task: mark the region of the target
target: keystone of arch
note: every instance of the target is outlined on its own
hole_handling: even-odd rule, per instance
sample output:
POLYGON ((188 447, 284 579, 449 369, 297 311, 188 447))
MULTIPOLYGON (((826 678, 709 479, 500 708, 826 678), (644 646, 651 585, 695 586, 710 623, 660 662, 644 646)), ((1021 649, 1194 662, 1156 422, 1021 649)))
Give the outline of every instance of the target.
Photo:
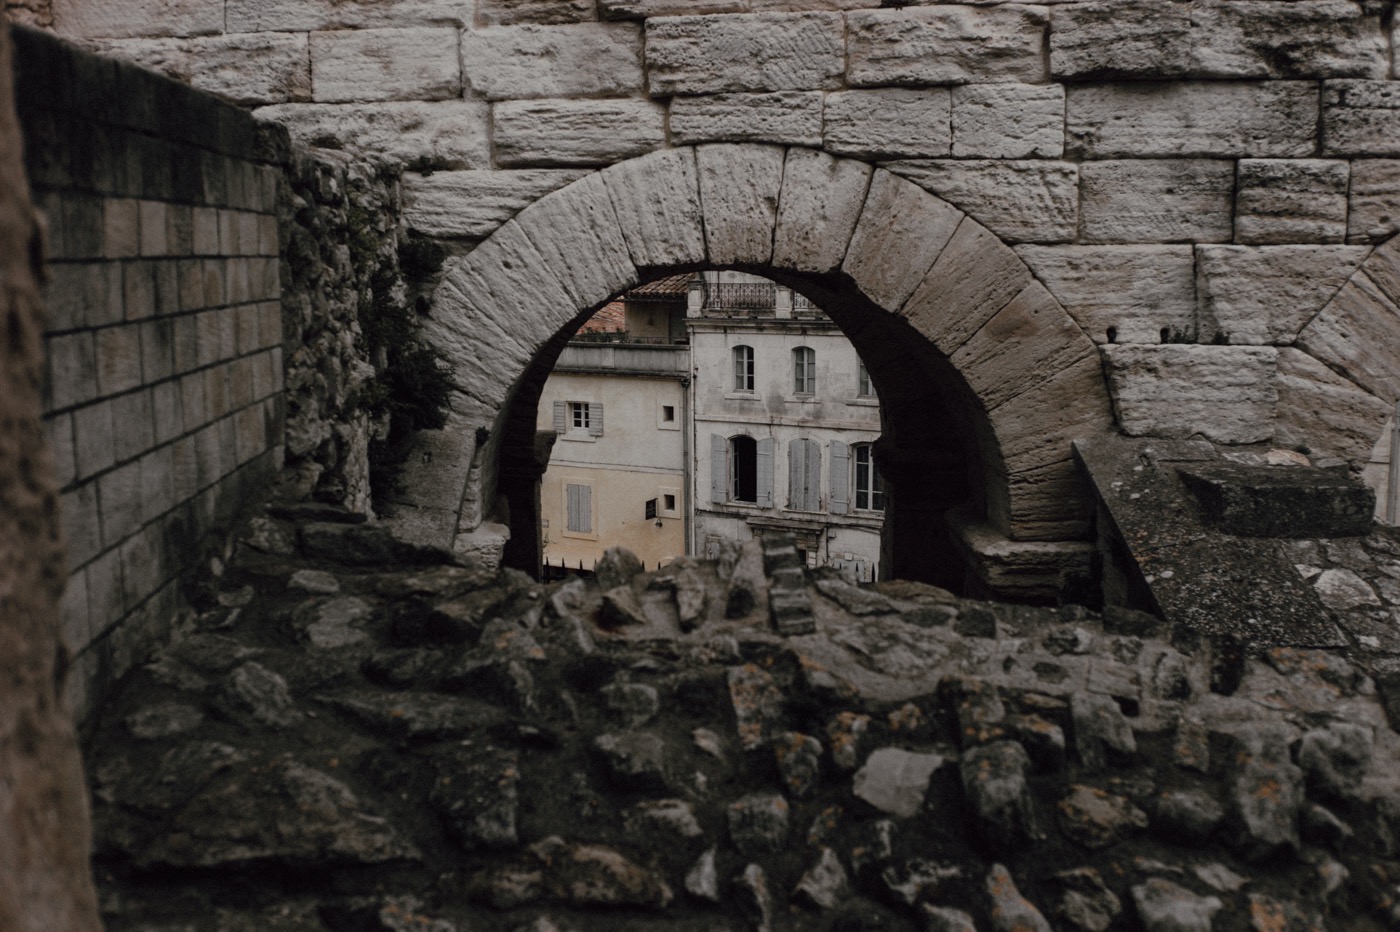
MULTIPOLYGON (((435 294, 426 332, 454 369, 457 386, 449 431, 490 427, 488 447, 428 471, 454 469, 465 479, 468 459, 481 469, 462 499, 460 530, 480 522, 496 486, 491 464, 521 374, 563 335, 616 294, 659 275, 710 267, 736 267, 859 297, 866 311, 842 313, 837 322, 852 333, 875 321, 852 319, 857 313, 904 323, 927 342, 923 350, 950 362, 964 382, 988 489, 989 519, 1002 534, 1024 540, 1058 539, 1083 530, 1089 507, 1075 480, 1068 440, 1111 430, 1110 407, 1092 342, 1010 249, 987 229, 938 197, 887 171, 811 149, 768 145, 712 144, 661 151, 613 165, 540 198, 450 267, 435 294)), ((410 490, 428 477, 409 475, 410 490)))

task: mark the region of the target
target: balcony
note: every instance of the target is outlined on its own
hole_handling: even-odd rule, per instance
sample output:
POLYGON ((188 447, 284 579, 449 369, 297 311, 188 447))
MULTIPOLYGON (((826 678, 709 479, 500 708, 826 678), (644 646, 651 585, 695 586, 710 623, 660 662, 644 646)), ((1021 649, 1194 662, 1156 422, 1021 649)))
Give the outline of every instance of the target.
POLYGON ((773 314, 776 302, 776 285, 770 282, 754 283, 725 283, 705 282, 703 292, 703 308, 707 311, 730 312, 734 311, 761 312, 769 315, 773 314))
POLYGON ((690 375, 689 347, 683 345, 629 341, 573 340, 565 347, 555 365, 554 372, 566 372, 684 378, 690 375))

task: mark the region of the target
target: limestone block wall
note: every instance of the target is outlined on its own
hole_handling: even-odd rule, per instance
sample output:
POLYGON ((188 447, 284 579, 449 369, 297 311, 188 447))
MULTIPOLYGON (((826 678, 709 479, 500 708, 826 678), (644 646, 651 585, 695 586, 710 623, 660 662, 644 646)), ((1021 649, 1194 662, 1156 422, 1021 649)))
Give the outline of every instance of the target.
POLYGON ((89 698, 164 635, 179 606, 178 577, 199 557, 201 540, 234 512, 247 490, 263 484, 280 466, 283 410, 282 314, 279 299, 277 200, 279 169, 258 162, 258 128, 248 113, 169 79, 76 49, 41 32, 15 29, 17 94, 29 181, 47 229, 45 426, 53 449, 67 546, 69 581, 62 601, 63 637, 76 656, 71 699, 81 716, 89 698))
POLYGON ((120 10, 96 0, 53 0, 53 28, 110 53, 149 64, 251 105, 304 141, 402 161, 408 225, 467 251, 528 205, 599 169, 659 150, 719 142, 810 148, 883 166, 956 207, 1009 245, 1099 350, 1119 430, 1142 435, 1202 434, 1225 443, 1275 442, 1305 446, 1317 456, 1380 465, 1384 417, 1400 391, 1400 360, 1387 355, 1400 309, 1371 251, 1400 228, 1400 99, 1390 4, 1368 0, 1089 0, 1054 4, 912 3, 889 8, 880 0, 523 0, 354 0, 136 0, 120 10))

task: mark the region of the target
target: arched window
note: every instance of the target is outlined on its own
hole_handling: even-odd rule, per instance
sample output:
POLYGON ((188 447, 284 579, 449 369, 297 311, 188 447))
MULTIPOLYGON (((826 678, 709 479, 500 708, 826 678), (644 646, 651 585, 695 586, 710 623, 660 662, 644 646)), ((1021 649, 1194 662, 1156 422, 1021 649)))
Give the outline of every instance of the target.
POLYGON ((815 394, 816 369, 815 358, 815 351, 808 347, 797 347, 793 351, 794 394, 815 394))
POLYGON ((873 458, 871 443, 852 445, 852 459, 854 475, 854 506, 856 510, 883 511, 884 482, 877 469, 873 458))
POLYGON ((740 345, 733 348, 734 371, 734 391, 752 392, 755 387, 754 352, 752 346, 740 345))

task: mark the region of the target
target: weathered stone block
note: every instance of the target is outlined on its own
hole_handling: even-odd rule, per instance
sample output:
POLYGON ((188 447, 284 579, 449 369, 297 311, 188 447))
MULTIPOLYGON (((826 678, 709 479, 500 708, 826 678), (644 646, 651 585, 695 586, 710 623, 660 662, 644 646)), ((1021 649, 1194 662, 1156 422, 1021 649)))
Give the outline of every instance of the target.
POLYGON ((466 83, 471 92, 491 100, 504 99, 627 95, 643 89, 641 29, 631 24, 582 23, 547 27, 532 25, 487 28, 463 33, 461 40, 462 68, 466 83))
POLYGON ((1236 241, 1249 244, 1310 243, 1339 243, 1344 241, 1347 221, 1347 195, 1350 171, 1347 162, 1309 159, 1284 160, 1241 160, 1238 169, 1236 211, 1236 241))
POLYGON ((848 15, 849 84, 854 87, 888 85, 910 86, 994 82, 1038 83, 1047 76, 1043 49, 1047 20, 1045 7, 1016 5, 992 6, 949 6, 857 11, 848 15))
POLYGON ((723 16, 677 16, 648 21, 646 63, 650 92, 655 95, 720 93, 724 92, 827 89, 837 87, 845 65, 845 46, 841 14, 820 12, 785 14, 766 13, 723 16))
POLYGON ((1297 466, 1251 466, 1235 463, 1208 463, 1178 468, 1178 473, 1201 507, 1206 523, 1217 526, 1226 533, 1240 536, 1294 538, 1326 538, 1363 535, 1370 531, 1376 493, 1346 475, 1315 467, 1297 466))
POLYGON ((1279 350, 1279 364, 1276 442, 1284 445, 1305 447, 1314 455, 1338 457, 1354 464, 1366 463, 1392 412, 1390 404, 1336 374, 1305 352, 1290 348, 1279 350))
POLYGON ((767 265, 771 258, 773 237, 783 172, 784 152, 780 147, 711 145, 697 148, 698 177, 709 263, 721 267, 739 264, 767 265))
POLYGON ((1312 155, 1316 147, 1318 100, 1316 85, 1309 82, 1223 82, 1211 83, 1126 84, 1071 88, 1067 96, 1065 133, 1070 153, 1086 158, 1162 156, 1256 156, 1295 157, 1312 155))
POLYGON ((1092 243, 1227 242, 1233 237, 1234 162, 1214 160, 1129 160, 1084 163, 1081 167, 1081 232, 1083 241, 1092 243))
POLYGON ((1198 299, 1199 338, 1203 343, 1222 338, 1235 345, 1291 344, 1302 327, 1332 298, 1367 256, 1367 247, 1288 245, 1256 248, 1237 246, 1202 246, 1196 248, 1196 288, 1198 299))
POLYGON ((1071 163, 1036 161, 938 160, 889 163, 884 167, 957 206, 1008 242, 1067 242, 1076 239, 1079 222, 1079 168, 1071 163))
POLYGON ((887 172, 877 171, 873 176, 861 215, 850 242, 842 268, 868 298, 887 310, 897 311, 912 295, 950 239, 964 215, 956 209, 905 180, 887 172))
POLYGON ((456 97, 462 92, 457 29, 437 27, 372 29, 310 33, 310 47, 313 99, 318 102, 356 102, 386 100, 436 100, 456 97))
POLYGON ((1332 300, 1300 333, 1296 342, 1298 347, 1374 394, 1389 399, 1400 397, 1400 343, 1393 338, 1400 324, 1400 308, 1386 296, 1363 271, 1352 276, 1332 300))
POLYGON ((683 149, 663 151, 605 169, 603 174, 634 263, 638 269, 705 263, 706 257, 694 150, 683 149))
POLYGON ((1219 443, 1254 443, 1271 439, 1277 394, 1277 350, 1270 347, 1244 347, 1171 344, 1158 346, 1114 345, 1101 347, 1118 424, 1127 435, 1184 438, 1198 434, 1219 443))
POLYGON ((1338 80, 1325 83, 1323 89, 1323 152, 1327 155, 1371 155, 1388 156, 1400 154, 1400 86, 1388 81, 1338 80))
POLYGON ((128 390, 141 384, 140 327, 135 325, 121 325, 100 329, 95 335, 98 389, 101 394, 106 395, 128 390))
POLYGON ((470 0, 339 0, 299 0, 295 4, 279 0, 226 0, 226 32, 303 32, 344 29, 349 30, 386 27, 437 26, 472 27, 473 9, 470 0))
POLYGON ((94 4, 78 0, 53 0, 54 29, 57 33, 71 39, 88 38, 153 36, 187 36, 217 34, 224 30, 224 12, 221 5, 203 0, 141 0, 120 4, 94 4))
POLYGON ((1105 77, 1321 78, 1328 77, 1383 77, 1386 54, 1377 16, 1343 0, 1305 0, 1295 3, 1238 2, 1215 0, 1189 5, 1163 0, 1093 0, 1054 7, 1050 40, 1050 65, 1053 76, 1078 78, 1105 77))
POLYGON ((100 53, 123 59, 181 80, 199 89, 224 96, 245 106, 311 100, 311 77, 308 62, 308 40, 304 34, 263 33, 212 37, 108 40, 94 43, 92 48, 100 53))
POLYGON ((748 12, 750 5, 749 0, 599 0, 599 11, 605 19, 639 19, 651 17, 719 13, 737 13, 748 12))
POLYGON ((494 109, 494 137, 498 164, 503 167, 576 165, 605 165, 655 150, 665 144, 665 111, 661 106, 642 100, 550 100, 546 101, 510 101, 497 104, 494 109))
POLYGON ((1018 254, 1095 343, 1162 343, 1163 333, 1194 334, 1195 298, 1192 251, 1190 246, 1027 246, 1017 247, 1018 254))
POLYGON ((1379 242, 1400 230, 1400 160, 1358 159, 1352 161, 1347 234, 1349 243, 1379 242))
POLYGON ((89 477, 115 463, 113 427, 110 402, 102 401, 77 409, 73 415, 77 469, 79 478, 89 477))
POLYGON ((547 194, 579 178, 583 172, 561 170, 435 172, 429 175, 407 173, 403 176, 404 216, 411 229, 434 236, 465 237, 485 237, 525 207, 547 194))
POLYGON ((600 174, 594 173, 551 196, 542 198, 520 213, 516 220, 521 230, 536 248, 545 266, 561 284, 572 300, 575 309, 590 307, 636 283, 637 277, 605 184, 600 174))
POLYGON ((392 103, 349 104, 291 104, 259 108, 254 116, 286 126, 295 140, 306 145, 343 149, 357 155, 374 155, 418 166, 453 169, 490 168, 489 105, 474 101, 448 101, 434 102, 407 101, 392 103))
POLYGON ((816 147, 821 145, 823 121, 823 94, 818 91, 785 91, 776 93, 738 94, 674 98, 670 104, 669 125, 673 144, 684 145, 705 142, 763 142, 816 147))
POLYGON ((551 24, 584 22, 596 19, 595 3, 590 0, 480 0, 478 14, 484 25, 507 25, 521 23, 551 24))
POLYGON ((971 84, 952 89, 952 155, 961 158, 1058 158, 1063 154, 1065 137, 1065 89, 1061 85, 971 84))
POLYGON ((807 272, 826 273, 839 266, 845 255, 866 198, 872 172, 870 166, 855 160, 837 159, 818 151, 794 148, 788 150, 784 168, 782 193, 779 201, 773 260, 775 267, 807 272))
POLYGON ((1013 299, 995 314, 949 358, 985 406, 992 408, 1036 386, 1094 353, 1093 343, 1041 283, 1032 281, 1013 299))
MULTIPOLYGON (((1027 475, 1043 469, 1051 476, 1072 470, 1070 444, 1075 439, 1098 436, 1112 429, 1112 419, 1101 360, 1090 356, 1068 366, 1038 385, 1035 391, 1018 393, 989 412, 989 419, 999 447, 1000 461, 994 468, 1004 468, 1010 477, 1027 475)), ((1009 506, 1013 515, 1019 507, 1013 499, 1009 506)))
POLYGON ((875 159, 904 157, 947 156, 951 149, 950 115, 951 105, 949 90, 939 88, 924 90, 888 88, 837 92, 827 95, 825 105, 824 149, 833 154, 875 159))
MULTIPOLYGON (((1364 267, 1366 276, 1394 303, 1400 308, 1400 240, 1392 238, 1374 249, 1366 259, 1364 267)), ((1357 252, 1365 256, 1364 247, 1357 247, 1357 252)))
POLYGON ((950 356, 994 315, 1004 307, 1031 282, 1031 274, 1021 259, 983 226, 964 215, 954 233, 900 312, 943 353, 950 356))

